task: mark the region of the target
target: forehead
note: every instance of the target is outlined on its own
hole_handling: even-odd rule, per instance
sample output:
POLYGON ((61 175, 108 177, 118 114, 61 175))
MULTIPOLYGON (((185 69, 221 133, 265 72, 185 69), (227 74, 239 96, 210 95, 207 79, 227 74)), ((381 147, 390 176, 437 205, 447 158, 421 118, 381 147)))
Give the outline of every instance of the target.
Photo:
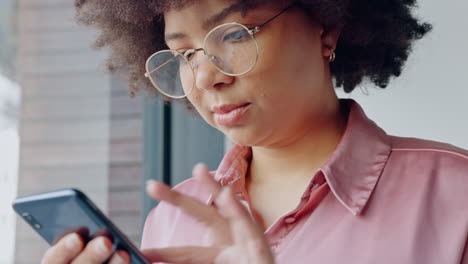
POLYGON ((237 18, 247 16, 245 15, 253 16, 257 13, 262 13, 262 11, 277 9, 280 5, 275 1, 265 1, 267 4, 259 4, 263 1, 229 0, 200 0, 196 1, 193 1, 186 5, 170 9, 164 12, 165 32, 173 30, 185 28, 194 24, 202 26, 206 30, 210 29, 215 26, 221 23, 224 19, 232 16, 237 18))
POLYGON ((174 30, 179 30, 196 25, 204 28, 205 29, 212 27, 225 17, 241 10, 242 4, 238 1, 208 0, 202 0, 200 1, 195 1, 181 8, 174 8, 169 10, 164 13, 165 29, 167 33, 174 30))

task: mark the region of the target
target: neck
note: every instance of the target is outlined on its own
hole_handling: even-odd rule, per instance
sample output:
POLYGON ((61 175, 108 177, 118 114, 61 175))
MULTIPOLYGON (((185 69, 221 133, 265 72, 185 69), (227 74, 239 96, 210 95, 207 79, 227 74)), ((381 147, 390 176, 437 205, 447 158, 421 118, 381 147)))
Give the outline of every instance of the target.
POLYGON ((336 148, 346 127, 347 117, 347 111, 341 109, 337 100, 335 107, 330 110, 325 122, 320 122, 320 127, 313 127, 309 129, 303 134, 287 142, 278 146, 272 146, 252 147, 252 159, 249 170, 249 181, 251 184, 278 183, 284 182, 285 177, 289 180, 302 180, 313 177, 315 173, 329 158, 336 148))

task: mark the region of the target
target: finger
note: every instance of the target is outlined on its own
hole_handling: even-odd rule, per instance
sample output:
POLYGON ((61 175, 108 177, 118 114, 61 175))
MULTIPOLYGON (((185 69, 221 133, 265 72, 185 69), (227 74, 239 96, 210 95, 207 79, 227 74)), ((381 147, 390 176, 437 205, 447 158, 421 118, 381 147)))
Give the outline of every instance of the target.
POLYGON ((122 250, 117 250, 113 255, 109 262, 109 264, 126 264, 130 263, 130 257, 128 253, 122 250))
POLYGON ((220 215, 215 207, 206 204, 194 198, 178 193, 177 191, 171 190, 169 186, 155 181, 149 181, 147 184, 147 193, 153 198, 157 200, 165 201, 177 207, 183 211, 188 215, 194 218, 199 222, 205 225, 208 229, 203 240, 210 244, 214 244, 218 246, 232 244, 232 234, 231 236, 229 225, 226 219, 220 215))
POLYGON ((241 243, 247 240, 252 240, 263 239, 264 237, 263 231, 260 228, 252 219, 249 213, 245 207, 235 198, 230 188, 231 187, 225 187, 218 196, 215 201, 220 213, 228 220, 233 235, 234 243, 241 243))
POLYGON ((106 260, 111 256, 112 252, 112 243, 108 237, 99 236, 88 243, 82 253, 77 256, 72 262, 72 264, 100 264, 106 260))
POLYGON ((222 249, 211 247, 175 247, 171 248, 149 249, 142 250, 143 255, 151 262, 157 262, 185 264, 201 264, 212 263, 221 250, 222 249))
MULTIPOLYGON (((211 193, 208 202, 209 206, 216 206, 214 201, 219 194, 221 192, 222 188, 221 184, 214 179, 207 166, 200 163, 195 166, 193 170, 193 174, 194 178, 198 181, 200 185, 204 187, 204 191, 211 193)), ((224 229, 223 235, 220 234, 217 229, 209 229, 205 234, 203 238, 203 245, 220 246, 227 246, 232 245, 233 241, 232 239, 232 235, 229 231, 228 223, 225 220, 220 228, 224 229)))
POLYGON ((224 219, 220 216, 215 208, 206 204, 205 204, 198 200, 191 197, 189 197, 178 192, 170 189, 170 187, 162 183, 156 181, 150 180, 147 184, 147 194, 154 199, 167 202, 179 208, 189 215, 195 218, 200 222, 213 227, 223 222, 227 225, 224 219))
POLYGON ((67 235, 61 239, 53 246, 48 249, 45 254, 41 262, 42 264, 55 263, 59 264, 64 263, 68 263, 79 254, 82 250, 84 246, 84 242, 78 234, 72 233, 67 235))
POLYGON ((207 167, 203 164, 198 164, 194 167, 193 174, 194 178, 199 181, 199 183, 207 189, 207 192, 211 193, 210 197, 209 198, 209 204, 212 205, 216 205, 211 203, 216 199, 222 189, 222 187, 220 183, 216 181, 210 173, 207 167))
MULTIPOLYGON (((245 252, 245 256, 248 260, 247 263, 257 263, 261 264, 266 263, 274 263, 274 259, 268 244, 261 228, 253 221, 245 207, 241 205, 239 201, 234 196, 230 188, 227 187, 222 190, 215 203, 219 204, 220 212, 228 219, 235 244, 236 246, 232 249, 239 248, 245 252)), ((225 263, 224 258, 227 256, 220 255, 218 259, 216 259, 215 263, 225 263)))
POLYGON ((221 190, 221 185, 212 177, 207 166, 201 163, 200 163, 196 165, 195 166, 192 172, 193 176, 205 187, 206 187, 208 191, 214 194, 218 194, 221 190))
POLYGON ((245 243, 242 245, 237 245, 224 249, 226 250, 221 251, 211 264, 242 263, 268 264, 274 264, 275 262, 274 258, 268 246, 263 243, 245 243))

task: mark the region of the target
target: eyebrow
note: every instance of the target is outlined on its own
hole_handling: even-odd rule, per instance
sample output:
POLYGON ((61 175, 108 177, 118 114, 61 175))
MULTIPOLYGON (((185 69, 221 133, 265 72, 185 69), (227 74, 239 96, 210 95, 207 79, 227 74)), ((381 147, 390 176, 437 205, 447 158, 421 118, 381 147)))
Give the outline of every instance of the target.
POLYGON ((202 28, 206 30, 207 30, 213 27, 218 24, 227 17, 233 13, 237 12, 241 10, 243 5, 241 3, 237 2, 225 8, 220 12, 214 15, 208 19, 204 21, 203 25, 202 23, 202 28))
POLYGON ((165 42, 172 40, 181 39, 185 38, 186 36, 187 38, 187 35, 183 33, 173 33, 165 35, 165 42))
MULTIPOLYGON (((233 13, 237 12, 241 10, 243 5, 239 2, 237 2, 225 8, 204 21, 202 24, 202 29, 207 30, 213 27, 218 24, 227 17, 233 13)), ((176 33, 172 33, 165 35, 165 38, 164 38, 166 42, 173 40, 186 38, 188 34, 178 32, 176 33)))

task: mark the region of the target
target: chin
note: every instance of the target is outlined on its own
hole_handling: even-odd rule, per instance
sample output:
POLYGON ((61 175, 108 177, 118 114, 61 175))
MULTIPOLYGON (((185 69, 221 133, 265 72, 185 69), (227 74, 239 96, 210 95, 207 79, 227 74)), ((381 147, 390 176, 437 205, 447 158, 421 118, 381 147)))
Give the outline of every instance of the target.
POLYGON ((259 136, 259 133, 255 133, 254 131, 235 131, 229 130, 231 131, 222 131, 224 134, 226 136, 233 142, 238 145, 251 147, 254 146, 258 146, 262 145, 262 142, 265 142, 264 137, 259 136))
POLYGON ((246 141, 240 141, 234 140, 230 138, 233 143, 241 146, 250 147, 254 146, 254 144, 250 143, 252 142, 246 141))

